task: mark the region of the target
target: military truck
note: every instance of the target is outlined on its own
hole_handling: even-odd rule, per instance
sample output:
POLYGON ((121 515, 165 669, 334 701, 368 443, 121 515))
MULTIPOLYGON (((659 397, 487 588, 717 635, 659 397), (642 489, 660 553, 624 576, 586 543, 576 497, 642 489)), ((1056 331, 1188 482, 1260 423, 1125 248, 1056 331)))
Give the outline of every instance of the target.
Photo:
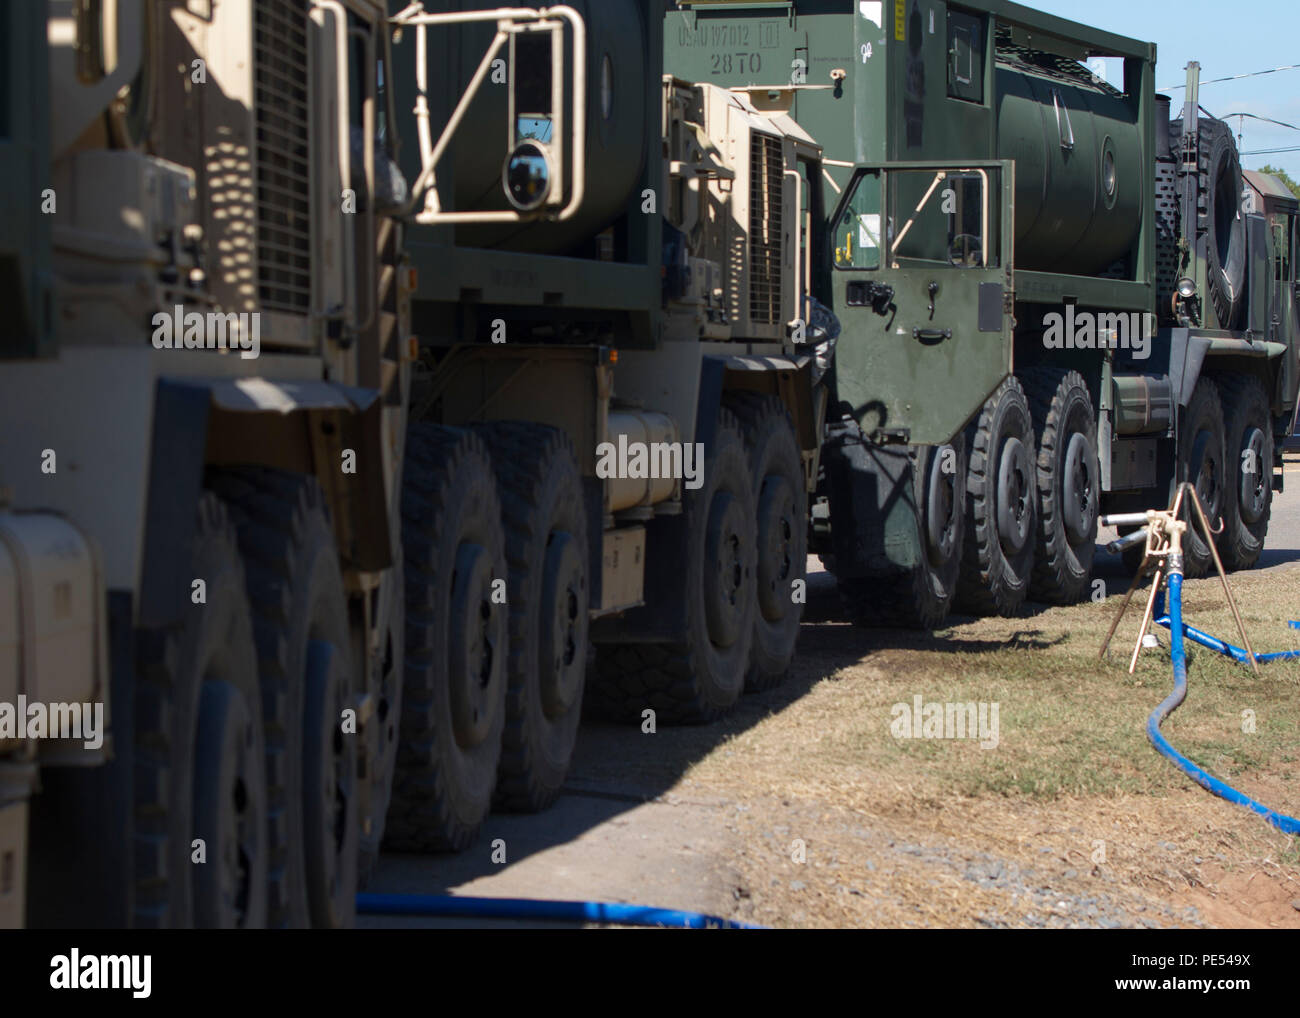
POLYGON ((824 554, 858 617, 937 624, 956 597, 982 610, 1013 611, 1031 586, 1058 600, 1080 596, 1100 509, 1160 501, 1169 482, 1191 476, 1225 521, 1224 556, 1245 566, 1264 539, 1279 420, 1294 406, 1294 202, 1260 177, 1243 208, 1230 136, 1191 113, 1170 127, 1151 86, 1154 48, 1004 4, 680 4, 607 0, 556 7, 272 0, 241 4, 55 1, 6 7, 0 106, 0 174, 14 205, 0 225, 0 278, 12 312, 3 334, 0 559, 0 922, 45 925, 345 926, 380 848, 455 850, 472 841, 490 808, 542 809, 561 788, 583 709, 642 724, 708 720, 786 673, 800 626, 806 549, 824 554), (1097 53, 1124 61, 1123 89, 1078 68, 1097 53), (1099 314, 1155 315, 1158 329, 1122 331, 1099 314))
MULTIPOLYGON (((1176 482, 1191 480, 1222 529, 1217 548, 1229 568, 1252 566, 1263 548, 1273 491, 1282 489, 1281 448, 1296 406, 1296 203, 1274 181, 1243 173, 1228 125, 1200 113, 1194 64, 1182 115, 1171 122, 1169 99, 1154 92, 1155 46, 997 0, 795 0, 757 5, 714 0, 678 0, 665 25, 666 66, 677 75, 750 90, 795 88, 791 116, 825 146, 824 172, 838 199, 828 213, 831 254, 826 293, 843 329, 830 381, 835 392, 811 543, 837 578, 848 609, 861 623, 937 626, 951 610, 1015 615, 1029 598, 1063 604, 1089 596, 1099 513, 1165 505, 1176 482)), ((1211 549, 1197 536, 1186 548, 1190 576, 1209 569, 1211 549)))
POLYGON ((400 494, 409 390, 409 273, 402 256, 401 224, 387 183, 387 11, 374 2, 74 3, 6 5, 0 111, 0 173, 9 202, 0 235, 0 276, 10 312, 3 330, 1 475, 7 491, 0 703, 107 706, 102 746, 25 726, 0 748, 30 779, 26 791, 11 781, 4 812, 6 924, 28 918, 34 925, 346 925, 354 914, 357 880, 377 857, 395 762, 404 642, 400 494))
MULTIPOLYGON (((408 682, 404 746, 428 768, 426 784, 398 792, 388 831, 394 844, 410 849, 460 847, 471 838, 488 807, 494 774, 499 806, 538 810, 558 794, 572 752, 580 708, 641 725, 712 720, 731 707, 743 692, 779 682, 793 657, 804 599, 808 494, 816 485, 835 322, 810 298, 824 222, 821 148, 787 113, 793 94, 730 90, 661 74, 664 5, 630 0, 577 0, 527 19, 517 12, 404 9, 393 17, 403 36, 394 53, 403 167, 415 208, 405 247, 419 280, 412 294, 413 328, 421 351, 412 390, 418 427, 410 462, 425 457, 430 469, 407 506, 408 519, 442 518, 435 561, 459 562, 466 544, 505 548, 509 577, 508 628, 485 639, 505 665, 501 687, 485 681, 486 650, 468 668, 453 657, 450 681, 479 712, 476 726, 457 724, 455 745, 442 743, 409 712, 410 698, 428 695, 408 682), (402 818, 442 788, 461 811, 436 829, 402 818), (490 505, 499 495, 505 516, 501 533, 490 505)), ((461 631, 490 616, 462 599, 448 574, 429 573, 422 632, 408 619, 408 656, 461 645, 461 631)))
POLYGON ((427 851, 465 847, 491 808, 541 809, 559 792, 584 704, 639 723, 705 720, 786 673, 802 615, 807 502, 816 482, 835 320, 811 299, 812 259, 822 247, 821 149, 772 99, 661 75, 663 6, 632 2, 501 8, 465 2, 388 9, 370 0, 255 0, 250 4, 57 0, 4 7, 0 83, 0 182, 12 204, 0 224, 0 290, 8 299, 0 371, 0 926, 346 926, 382 844, 427 851), (602 681, 585 688, 590 655, 602 681))

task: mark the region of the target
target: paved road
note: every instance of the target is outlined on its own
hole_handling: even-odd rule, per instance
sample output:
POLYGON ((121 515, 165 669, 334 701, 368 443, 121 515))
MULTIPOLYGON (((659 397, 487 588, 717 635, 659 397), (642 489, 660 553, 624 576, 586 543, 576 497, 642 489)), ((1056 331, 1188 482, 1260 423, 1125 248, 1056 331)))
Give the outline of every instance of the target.
MULTIPOLYGON (((1285 467, 1285 491, 1274 496, 1267 541, 1257 569, 1266 570, 1288 568, 1300 563, 1300 453, 1287 455, 1285 467)), ((1119 559, 1099 549, 1093 575, 1108 580, 1128 580, 1128 575, 1123 569, 1119 559)), ((1116 536, 1114 531, 1103 531, 1098 540, 1103 544, 1116 536)))
POLYGON ((1266 546, 1261 559, 1260 568, 1268 569, 1291 565, 1300 562, 1300 454, 1288 456, 1285 475, 1286 489, 1284 493, 1275 496, 1266 546))

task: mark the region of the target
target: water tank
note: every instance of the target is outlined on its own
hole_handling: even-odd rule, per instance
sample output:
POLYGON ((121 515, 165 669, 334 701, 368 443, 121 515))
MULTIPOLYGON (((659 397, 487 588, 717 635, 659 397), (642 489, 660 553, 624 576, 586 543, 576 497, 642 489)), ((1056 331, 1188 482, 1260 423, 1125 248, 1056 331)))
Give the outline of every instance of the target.
MULTIPOLYGON (((642 173, 649 148, 647 109, 659 107, 660 87, 656 67, 649 74, 644 4, 631 0, 567 0, 582 15, 586 28, 586 154, 585 199, 577 215, 566 223, 544 222, 505 226, 470 226, 458 228, 457 244, 541 253, 564 253, 590 241, 635 203, 639 209, 642 173)), ((509 210, 501 179, 507 151, 507 88, 489 81, 481 90, 458 137, 454 155, 457 209, 509 210)), ((550 94, 548 47, 532 59, 521 45, 518 63, 524 93, 550 94)), ((477 27, 461 29, 462 88, 467 84, 492 36, 492 28, 477 27)), ((566 44, 565 112, 571 110, 572 47, 566 44)), ((566 194, 572 184, 566 172, 566 194)), ((529 122, 524 129, 543 127, 529 122)))
POLYGON ((1129 252, 1141 229, 1145 180, 1150 172, 1150 161, 1144 154, 1140 124, 1130 103, 1103 85, 1092 87, 1017 68, 997 67, 997 127, 998 157, 1013 159, 1016 164, 1015 266, 1019 269, 1086 275, 1100 274, 1129 252))

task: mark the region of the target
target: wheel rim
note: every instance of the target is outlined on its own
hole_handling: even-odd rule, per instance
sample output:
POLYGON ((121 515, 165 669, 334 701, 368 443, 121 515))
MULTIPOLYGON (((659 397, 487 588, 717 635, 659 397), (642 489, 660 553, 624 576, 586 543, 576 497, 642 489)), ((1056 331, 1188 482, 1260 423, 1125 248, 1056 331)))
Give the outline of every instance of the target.
POLYGON ((1265 463, 1266 436, 1262 430, 1253 426, 1247 430, 1242 443, 1243 452, 1249 452, 1244 458, 1240 478, 1240 512, 1243 520, 1249 524, 1257 523, 1262 517, 1267 506, 1269 494, 1265 463), (1253 467, 1253 471, 1246 468, 1253 467))
POLYGON ((957 470, 944 470, 943 465, 950 453, 956 454, 951 446, 945 446, 935 451, 929 475, 926 512, 927 536, 931 561, 937 566, 948 560, 955 552, 959 514, 960 509, 956 492, 957 470))
POLYGON ((742 502, 728 492, 718 492, 712 501, 706 539, 705 596, 707 622, 711 643, 720 648, 731 647, 741 638, 744 613, 743 596, 746 584, 744 555, 745 531, 742 502))
POLYGON ((1211 526, 1215 526, 1221 514, 1221 467, 1213 447, 1213 435, 1208 431, 1202 430, 1197 432, 1193 447, 1192 464, 1194 487, 1202 503, 1211 526))
POLYGON ((453 728, 458 744, 466 750, 479 745, 487 738, 494 720, 495 689, 498 673, 498 650, 503 640, 504 612, 495 611, 492 601, 492 559, 482 545, 463 543, 458 550, 453 581, 449 640, 451 701, 453 728))
POLYGON ((795 565, 793 560, 796 529, 795 508, 795 495, 786 478, 780 475, 770 475, 764 479, 760 495, 758 517, 758 537, 760 552, 758 567, 758 600, 761 613, 768 622, 776 622, 785 617, 787 607, 791 604, 788 587, 795 565))
POLYGON ((207 862, 194 867, 194 902, 195 926, 203 928, 234 928, 254 925, 265 918, 252 915, 259 882, 265 881, 266 843, 260 822, 266 807, 259 773, 264 761, 252 710, 242 692, 229 682, 210 680, 203 684, 194 765, 194 837, 204 842, 207 862))
POLYGON ((568 532, 553 532, 548 543, 542 583, 540 641, 539 651, 541 699, 544 712, 551 721, 563 717, 575 706, 582 688, 585 666, 587 607, 587 578, 581 550, 568 532))
POLYGON ((310 907, 314 926, 334 928, 345 924, 355 892, 357 817, 358 810, 356 740, 343 733, 341 721, 344 711, 351 707, 344 654, 327 641, 313 640, 308 645, 305 687, 309 706, 304 729, 304 762, 303 777, 306 866, 310 907))
POLYGON ((1013 436, 1005 440, 999 465, 997 518, 1000 543, 1007 556, 1015 556, 1024 549, 1029 538, 1032 513, 1030 500, 1031 484, 1031 468, 1029 454, 1023 442, 1013 436))
POLYGON ((1064 524, 1071 544, 1079 544, 1093 538, 1098 511, 1096 479, 1093 474, 1090 442, 1085 435, 1077 432, 1071 436, 1064 461, 1062 501, 1064 524))

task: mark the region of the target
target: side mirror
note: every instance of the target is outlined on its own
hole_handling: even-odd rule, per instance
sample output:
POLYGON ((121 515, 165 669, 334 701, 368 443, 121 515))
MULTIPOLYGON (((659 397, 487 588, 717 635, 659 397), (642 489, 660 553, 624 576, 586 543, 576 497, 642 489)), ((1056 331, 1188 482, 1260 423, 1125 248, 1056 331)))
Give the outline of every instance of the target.
POLYGON ((411 189, 410 207, 418 224, 483 223, 517 223, 545 214, 557 222, 571 219, 583 204, 587 178, 587 26, 579 12, 562 5, 535 10, 520 7, 478 11, 426 12, 420 4, 413 4, 388 21, 393 28, 411 27, 416 34, 416 114, 422 169, 411 189), (501 63, 505 64, 507 88, 506 142, 501 181, 510 211, 442 209, 436 187, 438 169, 476 96, 501 63), (447 29, 478 22, 494 24, 497 31, 440 134, 435 137, 430 111, 427 30, 447 29), (571 80, 565 88, 565 29, 570 39, 571 80), (546 133, 530 136, 524 125, 547 125, 546 133), (530 73, 528 69, 549 68, 549 76, 530 73), (549 81, 549 90, 536 82, 549 81))

